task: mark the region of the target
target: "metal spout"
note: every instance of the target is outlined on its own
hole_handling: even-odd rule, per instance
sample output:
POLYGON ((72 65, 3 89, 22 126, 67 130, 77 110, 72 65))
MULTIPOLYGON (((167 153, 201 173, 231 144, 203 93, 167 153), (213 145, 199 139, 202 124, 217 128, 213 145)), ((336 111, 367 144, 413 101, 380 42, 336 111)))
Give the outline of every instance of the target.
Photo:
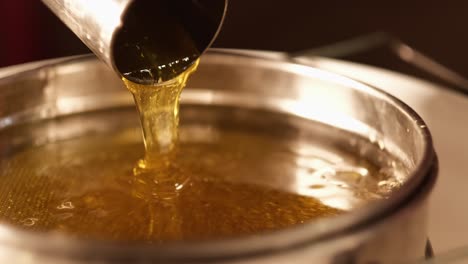
POLYGON ((192 65, 207 48, 211 45, 218 33, 225 15, 228 0, 42 0, 100 59, 115 70, 119 75, 137 83, 151 83, 167 81, 175 77, 192 65))

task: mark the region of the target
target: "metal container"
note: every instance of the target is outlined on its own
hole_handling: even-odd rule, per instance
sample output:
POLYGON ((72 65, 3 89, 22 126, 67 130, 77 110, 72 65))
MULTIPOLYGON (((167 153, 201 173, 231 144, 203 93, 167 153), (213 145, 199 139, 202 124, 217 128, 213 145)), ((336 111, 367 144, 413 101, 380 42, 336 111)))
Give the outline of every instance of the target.
MULTIPOLYGON (((356 148, 359 142, 343 136, 343 132, 351 133, 376 146, 378 150, 398 157, 405 166, 404 184, 387 199, 380 200, 340 216, 258 236, 209 242, 168 244, 155 246, 75 240, 58 234, 44 234, 22 231, 6 225, 0 225, 0 263, 395 263, 423 258, 426 241, 427 199, 437 175, 437 161, 428 129, 419 116, 402 102, 383 92, 353 80, 309 66, 296 64, 279 59, 270 59, 255 53, 247 56, 228 50, 212 50, 203 56, 201 66, 183 93, 181 105, 224 105, 239 108, 262 109, 300 117, 307 120, 321 122, 335 128, 328 136, 348 148, 356 148)), ((97 123, 79 114, 92 111, 122 107, 133 107, 132 98, 112 71, 92 56, 80 56, 11 67, 0 71, 0 153, 4 158, 19 149, 32 145, 77 136, 91 130, 118 129, 119 122, 97 123), (78 125, 17 132, 17 126, 73 114, 82 119, 78 125)), ((379 160, 379 153, 369 153, 370 149, 363 149, 363 154, 379 160)))

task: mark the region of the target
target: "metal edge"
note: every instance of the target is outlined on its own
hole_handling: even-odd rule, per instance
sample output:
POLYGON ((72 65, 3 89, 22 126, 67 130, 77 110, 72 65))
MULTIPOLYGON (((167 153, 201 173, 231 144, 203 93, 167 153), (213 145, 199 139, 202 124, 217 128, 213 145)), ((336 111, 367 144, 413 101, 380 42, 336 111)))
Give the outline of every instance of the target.
MULTIPOLYGON (((187 252, 200 253, 215 252, 221 259, 226 259, 239 256, 237 251, 235 256, 228 256, 231 254, 221 254, 220 249, 238 243, 248 244, 261 242, 266 245, 275 238, 279 236, 283 237, 291 235, 291 231, 297 231, 293 233, 310 233, 317 224, 316 222, 304 225, 274 232, 264 235, 260 238, 248 239, 237 239, 209 242, 198 243, 194 246, 193 244, 181 243, 159 247, 152 246, 148 247, 137 245, 138 246, 119 243, 107 243, 103 244, 95 241, 89 246, 90 241, 75 241, 70 244, 67 238, 67 246, 77 246, 80 257, 84 257, 81 250, 88 248, 92 249, 88 257, 92 259, 97 256, 93 252, 107 252, 114 258, 120 259, 118 255, 126 255, 131 252, 137 255, 150 253, 157 259, 165 259, 173 254, 176 256, 175 261, 181 257, 180 252, 187 252), (118 249, 118 254, 114 250, 118 249)), ((399 192, 398 199, 393 196, 387 200, 385 205, 379 204, 380 211, 370 213, 371 218, 367 217, 341 217, 334 219, 326 219, 327 224, 331 225, 330 222, 336 222, 344 218, 348 218, 353 225, 344 230, 335 228, 334 232, 327 232, 318 237, 297 241, 288 246, 282 244, 280 250, 282 252, 313 243, 327 240, 338 234, 357 232, 362 226, 369 224, 369 221, 360 221, 361 225, 357 225, 355 220, 364 219, 376 221, 385 213, 390 213, 399 208, 411 192, 404 195, 399 192)), ((33 72, 39 69, 66 64, 95 59, 94 55, 83 55, 56 59, 14 66, 15 73, 9 74, 12 68, 0 69, 0 78, 14 78, 29 72, 33 72), (23 70, 19 74, 17 70, 23 70)), ((416 176, 421 179, 425 177, 430 171, 430 165, 435 162, 435 156, 429 131, 425 129, 428 142, 421 167, 416 176)), ((211 49, 210 53, 268 60, 282 60, 281 56, 279 59, 266 58, 260 54, 256 57, 255 54, 245 55, 240 52, 232 51, 228 49, 211 49)), ((410 116, 414 117, 415 121, 419 120, 424 123, 418 115, 405 104, 394 97, 381 90, 377 89, 382 96, 395 103, 404 110, 409 112, 410 116)), ((271 247, 266 246, 262 250, 256 249, 245 252, 241 256, 248 256, 261 255, 271 253, 278 253, 279 248, 277 246, 271 247)), ((31 236, 30 238, 40 243, 45 238, 34 235, 35 239, 31 236)), ((417 186, 408 186, 410 191, 415 189, 417 186)), ((57 237, 60 243, 65 242, 59 237, 57 237)), ((336 223, 339 228, 344 225, 336 223)), ((20 232, 21 234, 26 233, 30 236, 29 232, 20 232)), ((356 215, 354 212, 346 216, 356 215)), ((367 206, 364 211, 370 211, 367 206)), ((192 260, 197 260, 196 255, 192 260)), ((265 55, 269 56, 268 51, 265 55)), ((215 257, 213 260, 219 259, 215 257)), ((366 86, 376 89, 371 86, 366 86)))

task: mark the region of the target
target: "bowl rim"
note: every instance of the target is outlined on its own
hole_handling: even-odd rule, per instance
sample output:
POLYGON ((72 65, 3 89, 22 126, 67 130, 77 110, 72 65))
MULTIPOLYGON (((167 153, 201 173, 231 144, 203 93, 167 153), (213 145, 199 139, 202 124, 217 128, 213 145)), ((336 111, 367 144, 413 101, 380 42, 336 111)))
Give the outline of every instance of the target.
MULTIPOLYGON (((160 245, 152 245, 136 243, 75 239, 54 233, 39 233, 22 230, 0 223, 0 243, 12 246, 19 249, 36 250, 44 254, 59 255, 80 259, 110 259, 114 260, 139 259, 146 259, 171 261, 197 262, 201 260, 206 262, 266 255, 289 251, 306 246, 312 246, 362 231, 367 226, 378 222, 387 216, 395 213, 416 193, 433 186, 424 187, 424 182, 432 175, 432 171, 437 161, 431 135, 427 126, 420 116, 407 105, 398 99, 382 90, 353 79, 308 65, 298 64, 284 57, 272 58, 268 52, 263 51, 256 53, 243 54, 242 50, 220 49, 211 49, 203 56, 233 56, 245 59, 261 60, 266 63, 272 63, 284 67, 290 66, 308 73, 312 71, 326 73, 332 82, 332 78, 345 79, 356 88, 371 91, 373 95, 385 100, 390 103, 414 122, 418 124, 417 128, 423 139, 423 152, 421 160, 402 187, 387 199, 381 200, 338 217, 316 221, 255 236, 208 241, 194 241, 167 243, 160 245)), ((9 82, 33 72, 50 67, 68 66, 85 62, 98 61, 93 54, 47 60, 8 67, 0 70, 0 83, 9 82)))

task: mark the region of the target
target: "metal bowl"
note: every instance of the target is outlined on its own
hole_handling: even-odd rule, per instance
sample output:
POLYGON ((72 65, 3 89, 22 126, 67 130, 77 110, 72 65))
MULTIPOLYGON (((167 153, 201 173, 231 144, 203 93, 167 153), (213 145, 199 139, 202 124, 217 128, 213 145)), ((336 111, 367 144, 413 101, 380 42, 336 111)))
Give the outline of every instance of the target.
MULTIPOLYGON (((356 209, 340 216, 258 236, 208 242, 164 244, 155 246, 79 240, 56 234, 45 234, 29 232, 0 224, 0 262, 5 263, 54 263, 239 263, 372 263, 392 263, 423 258, 426 240, 427 197, 434 184, 437 173, 437 160, 428 128, 417 114, 406 105, 390 95, 357 81, 309 66, 296 64, 278 59, 270 59, 255 53, 247 56, 228 50, 211 50, 203 58, 199 69, 183 92, 182 105, 218 105, 246 109, 258 109, 281 113, 324 124, 335 129, 323 133, 342 147, 356 150, 377 162, 384 162, 388 155, 398 158, 403 166, 396 172, 404 184, 387 198, 356 209)), ((86 131, 118 128, 118 122, 96 123, 83 117, 79 125, 41 130, 18 130, 17 127, 69 115, 77 115, 91 111, 133 106, 132 98, 112 71, 92 56, 80 56, 17 66, 0 70, 0 153, 4 159, 18 150, 26 147, 80 135, 86 131)))

